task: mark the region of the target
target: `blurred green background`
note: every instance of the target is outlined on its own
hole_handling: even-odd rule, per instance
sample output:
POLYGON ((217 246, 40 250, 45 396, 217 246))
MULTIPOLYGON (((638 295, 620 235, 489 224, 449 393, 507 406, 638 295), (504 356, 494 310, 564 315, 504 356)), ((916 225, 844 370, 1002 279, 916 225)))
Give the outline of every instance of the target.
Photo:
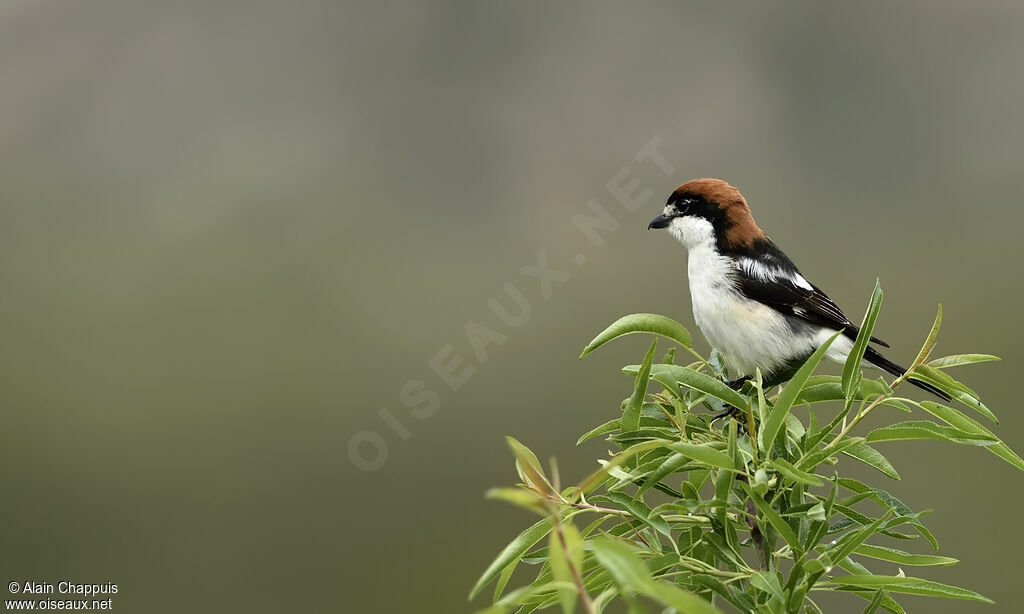
MULTIPOLYGON (((225 611, 466 612, 468 588, 501 547, 533 518, 482 496, 487 487, 514 482, 513 461, 501 438, 510 433, 559 463, 567 480, 591 468, 606 445, 572 446, 579 433, 614 416, 631 385, 617 368, 640 360, 647 341, 627 338, 578 363, 579 349, 614 318, 633 311, 661 312, 692 326, 682 246, 645 227, 677 183, 699 176, 722 176, 742 189, 762 225, 803 269, 858 320, 877 276, 887 292, 878 331, 902 363, 912 358, 941 300, 947 319, 938 352, 992 352, 1006 360, 960 372, 1003 419, 997 433, 1024 450, 1024 421, 1010 392, 1024 357, 1019 329, 1024 177, 1024 6, 1019 2, 546 3, 94 2, 20 0, 0 3, 0 580, 116 582, 115 609, 133 612, 225 611), (620 226, 595 247, 569 220, 598 201, 620 226), (511 282, 531 308, 521 326, 507 327, 487 305, 493 299, 516 311, 504 288, 511 282), (434 359, 474 370, 457 391, 449 388, 428 364, 434 359), (537 264, 539 251, 569 278, 543 286, 520 268, 537 264), (631 213, 608 190, 609 180, 652 193, 631 213), (634 157, 653 137, 675 173, 634 157), (417 380, 436 394, 409 410, 399 393, 417 380), (494 332, 482 358, 467 341, 467 322, 494 332)), ((887 486, 914 509, 935 508, 929 524, 959 566, 925 571, 928 577, 968 586, 998 601, 983 612, 1016 612, 1023 475, 981 450, 915 441, 883 448, 905 479, 887 486)), ((906 598, 914 611, 961 612, 962 603, 906 598)), ((834 612, 860 612, 862 603, 836 599, 834 612)))

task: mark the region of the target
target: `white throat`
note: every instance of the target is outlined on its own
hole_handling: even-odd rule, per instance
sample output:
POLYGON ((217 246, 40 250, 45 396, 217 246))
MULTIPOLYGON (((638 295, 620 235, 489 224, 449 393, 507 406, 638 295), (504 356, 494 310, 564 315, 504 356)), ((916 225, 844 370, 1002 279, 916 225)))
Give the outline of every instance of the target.
POLYGON ((694 216, 674 217, 668 227, 669 233, 679 241, 689 250, 696 248, 709 248, 717 252, 714 229, 712 225, 708 220, 694 216))

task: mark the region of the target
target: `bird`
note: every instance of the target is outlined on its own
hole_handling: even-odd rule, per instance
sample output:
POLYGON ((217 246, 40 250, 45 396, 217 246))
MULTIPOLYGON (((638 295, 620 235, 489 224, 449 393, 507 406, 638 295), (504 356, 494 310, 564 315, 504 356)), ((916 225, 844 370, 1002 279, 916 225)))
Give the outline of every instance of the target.
MULTIPOLYGON (((787 256, 756 223, 747 202, 738 189, 721 179, 703 178, 685 182, 671 193, 662 212, 649 223, 648 229, 665 229, 688 250, 687 272, 694 319, 705 337, 721 356, 730 373, 740 376, 726 383, 738 390, 760 370, 766 387, 786 382, 811 355, 838 331, 842 331, 827 350, 825 358, 844 364, 860 331, 828 295, 804 276, 787 256)), ((862 364, 879 368, 895 376, 904 376, 906 369, 888 359, 869 344, 865 351, 862 364)), ((949 402, 950 396, 929 383, 908 378, 910 383, 949 402)), ((889 344, 872 335, 869 342, 889 349, 889 344)))

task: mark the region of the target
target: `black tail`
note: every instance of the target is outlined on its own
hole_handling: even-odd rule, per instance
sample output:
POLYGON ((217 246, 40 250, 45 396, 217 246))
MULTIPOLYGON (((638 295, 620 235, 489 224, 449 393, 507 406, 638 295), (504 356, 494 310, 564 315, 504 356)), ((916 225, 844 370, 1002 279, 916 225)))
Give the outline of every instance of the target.
MULTIPOLYGON (((906 371, 906 369, 891 361, 869 346, 866 350, 863 358, 868 362, 895 376, 902 376, 906 371)), ((952 400, 951 396, 936 387, 930 384, 913 379, 907 379, 909 383, 931 393, 947 402, 952 400)))

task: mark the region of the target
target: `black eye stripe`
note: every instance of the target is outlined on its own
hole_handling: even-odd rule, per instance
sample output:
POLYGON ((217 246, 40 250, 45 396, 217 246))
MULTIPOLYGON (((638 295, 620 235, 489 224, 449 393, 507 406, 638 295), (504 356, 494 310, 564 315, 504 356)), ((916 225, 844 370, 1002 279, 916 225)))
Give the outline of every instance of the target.
POLYGON ((691 210, 692 206, 698 203, 699 199, 688 197, 682 198, 671 198, 667 204, 672 208, 680 215, 686 215, 691 210))

